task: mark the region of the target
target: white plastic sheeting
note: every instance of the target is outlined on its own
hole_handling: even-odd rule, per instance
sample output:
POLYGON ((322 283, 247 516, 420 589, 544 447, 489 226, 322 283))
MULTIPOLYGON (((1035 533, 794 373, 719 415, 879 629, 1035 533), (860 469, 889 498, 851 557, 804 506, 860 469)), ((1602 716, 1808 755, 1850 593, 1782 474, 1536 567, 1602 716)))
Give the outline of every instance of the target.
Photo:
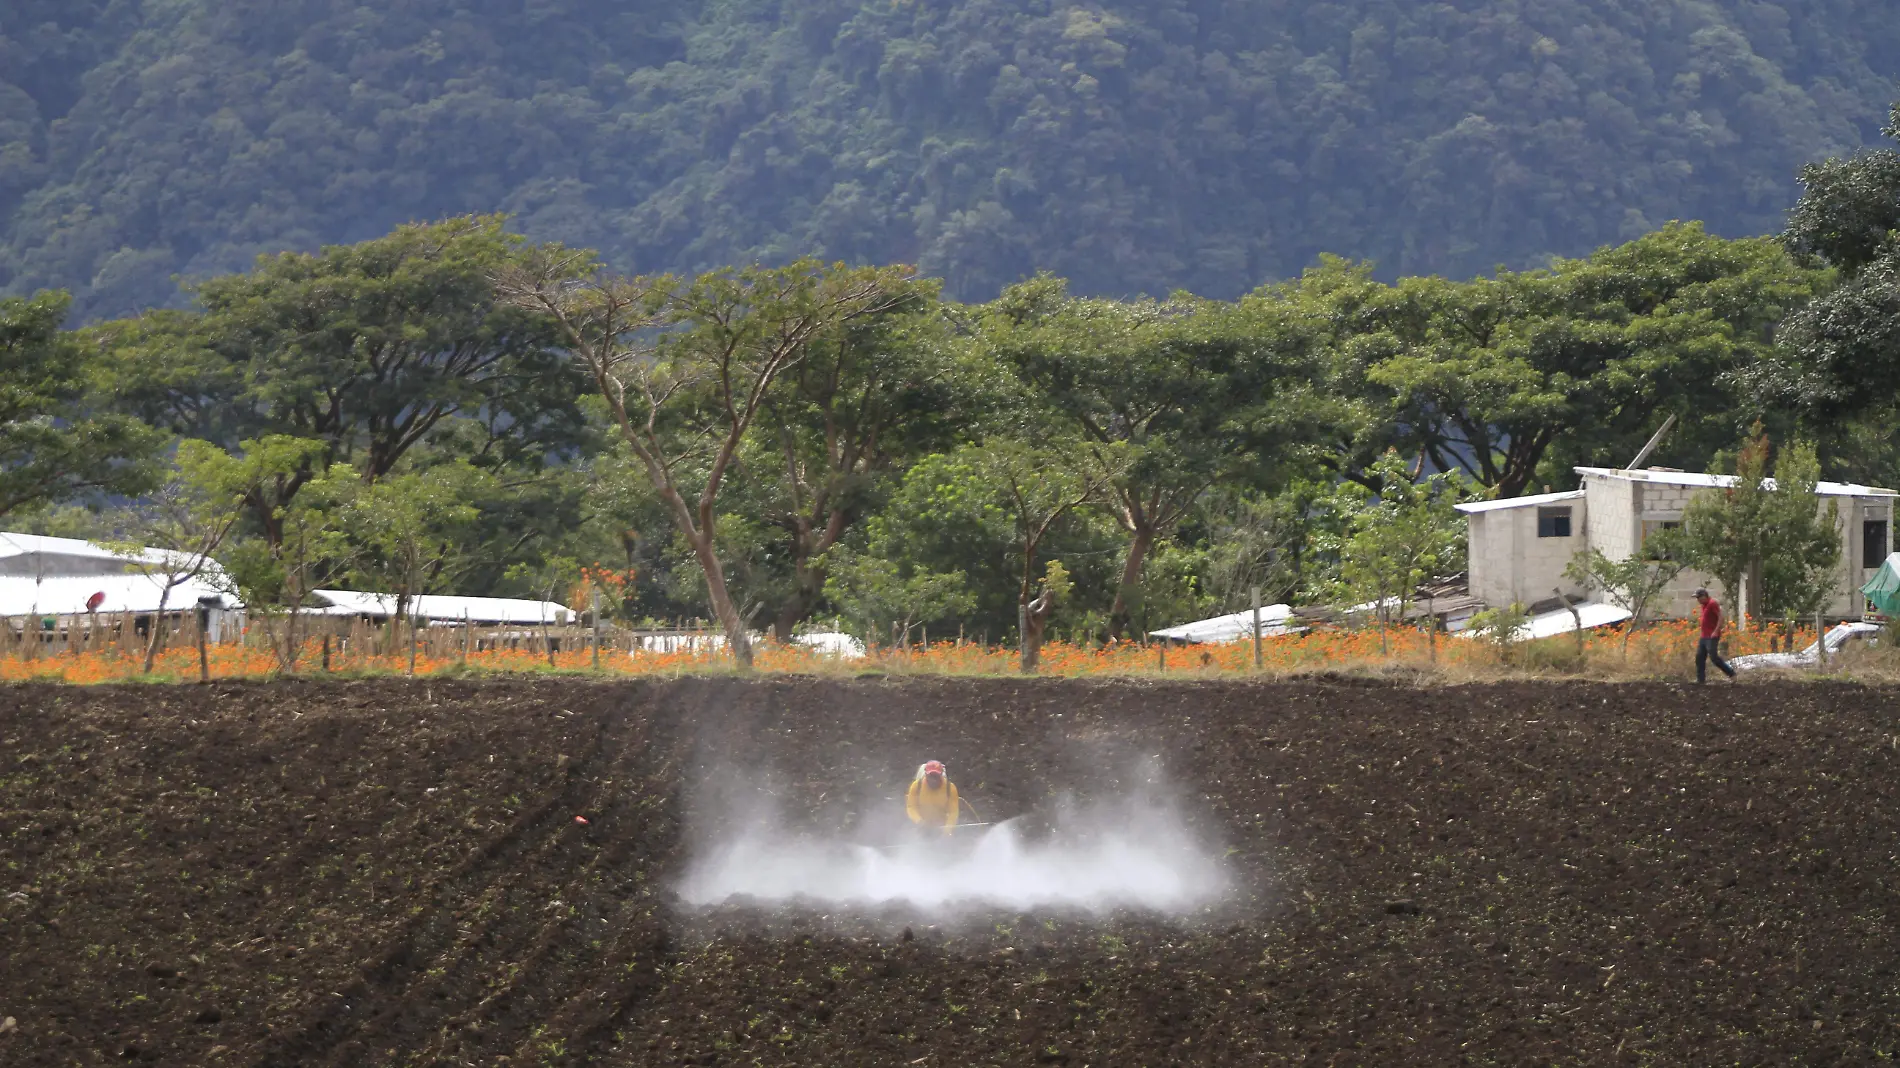
MULTIPOLYGON (((164 587, 163 577, 136 573, 46 577, 0 576, 0 615, 69 615, 86 613, 88 601, 96 594, 105 594, 97 609, 101 613, 149 613, 157 610, 164 587)), ((201 577, 173 587, 164 597, 166 613, 196 610, 200 597, 219 597, 221 605, 231 604, 213 585, 201 577)))
MULTIPOLYGON (((1211 618, 1161 630, 1151 631, 1150 637, 1193 643, 1216 643, 1233 641, 1251 637, 1253 632, 1253 612, 1249 610, 1211 618)), ((1260 613, 1261 634, 1266 637, 1289 633, 1288 622, 1293 618, 1293 610, 1287 603, 1262 606, 1260 613)))
POLYGON ((847 633, 837 632, 815 632, 794 635, 793 643, 817 653, 848 659, 862 658, 865 654, 865 647, 860 639, 847 633))
MULTIPOLYGON (((1746 655, 1733 658, 1729 662, 1736 670, 1747 670, 1759 668, 1790 668, 1816 665, 1818 658, 1817 643, 1811 643, 1801 651, 1763 653, 1746 655)), ((1836 655, 1851 641, 1876 641, 1882 629, 1881 625, 1864 622, 1842 622, 1826 632, 1827 649, 1830 656, 1836 655)))
POLYGON ((147 547, 125 555, 91 541, 0 531, 0 574, 11 576, 31 576, 46 577, 137 572, 142 564, 163 564, 167 554, 162 550, 147 547))
MULTIPOLYGON (((1581 618, 1582 627, 1586 630, 1623 623, 1632 617, 1630 612, 1617 606, 1587 601, 1574 604, 1576 616, 1568 609, 1559 609, 1531 616, 1526 625, 1519 627, 1512 637, 1512 641, 1527 641, 1574 632, 1577 628, 1577 617, 1581 618)), ((1474 637, 1478 633, 1468 628, 1455 632, 1458 637, 1474 637)))
MULTIPOLYGON (((567 607, 556 602, 525 599, 436 595, 422 595, 411 599, 409 612, 414 617, 449 623, 464 621, 483 624, 566 624, 573 615, 567 607)), ((393 594, 325 589, 311 591, 323 604, 305 609, 313 614, 339 616, 364 616, 372 618, 386 618, 395 615, 399 598, 393 594)))

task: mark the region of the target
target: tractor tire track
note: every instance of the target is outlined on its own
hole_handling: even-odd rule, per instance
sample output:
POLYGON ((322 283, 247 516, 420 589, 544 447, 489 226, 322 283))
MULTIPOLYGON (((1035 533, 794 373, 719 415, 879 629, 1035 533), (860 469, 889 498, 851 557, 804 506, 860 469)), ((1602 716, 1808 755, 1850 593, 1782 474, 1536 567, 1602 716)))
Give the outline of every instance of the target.
POLYGON ((562 779, 433 889, 430 898, 389 949, 347 985, 341 987, 288 1036, 272 1044, 256 1062, 259 1068, 289 1064, 359 1065, 381 1058, 390 1047, 379 1042, 402 1035, 423 1019, 442 1015, 447 1006, 438 1006, 424 987, 457 979, 486 960, 506 959, 514 948, 539 936, 543 925, 528 919, 519 906, 518 894, 532 891, 535 871, 559 870, 564 836, 569 834, 572 813, 592 792, 581 772, 595 764, 608 746, 610 718, 596 714, 594 736, 585 756, 564 766, 562 779), (485 903, 488 916, 479 931, 463 931, 459 921, 472 907, 485 903))

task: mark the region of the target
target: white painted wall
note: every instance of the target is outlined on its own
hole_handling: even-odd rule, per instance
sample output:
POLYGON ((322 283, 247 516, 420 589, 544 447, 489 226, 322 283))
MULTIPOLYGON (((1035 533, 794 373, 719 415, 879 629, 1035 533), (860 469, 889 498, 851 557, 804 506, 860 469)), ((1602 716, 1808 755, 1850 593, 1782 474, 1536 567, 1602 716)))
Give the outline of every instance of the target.
POLYGON ((1863 567, 1862 523, 1868 519, 1882 520, 1887 524, 1888 552, 1895 548, 1894 516, 1895 512, 1895 498, 1889 497, 1839 498, 1842 515, 1843 555, 1843 581, 1838 610, 1841 615, 1857 617, 1864 613, 1865 601, 1859 590, 1879 569, 1879 561, 1872 567, 1863 567))
POLYGON ((1544 507, 1570 507, 1572 515, 1571 536, 1564 538, 1538 538, 1538 506, 1495 508, 1468 516, 1468 579, 1472 593, 1494 607, 1519 602, 1528 604, 1551 597, 1554 588, 1569 594, 1583 594, 1582 588, 1562 575, 1566 567, 1585 542, 1586 501, 1578 499, 1544 507))

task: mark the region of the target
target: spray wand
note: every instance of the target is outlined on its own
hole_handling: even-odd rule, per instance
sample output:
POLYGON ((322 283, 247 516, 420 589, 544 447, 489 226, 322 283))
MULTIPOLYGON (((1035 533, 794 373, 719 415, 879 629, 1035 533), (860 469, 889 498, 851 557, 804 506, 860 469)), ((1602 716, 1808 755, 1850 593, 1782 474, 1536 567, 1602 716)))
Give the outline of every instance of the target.
POLYGON ((973 805, 959 795, 959 801, 962 806, 967 809, 972 817, 978 817, 972 822, 962 822, 956 825, 960 828, 965 827, 979 827, 996 825, 1005 821, 980 821, 980 817, 973 805))

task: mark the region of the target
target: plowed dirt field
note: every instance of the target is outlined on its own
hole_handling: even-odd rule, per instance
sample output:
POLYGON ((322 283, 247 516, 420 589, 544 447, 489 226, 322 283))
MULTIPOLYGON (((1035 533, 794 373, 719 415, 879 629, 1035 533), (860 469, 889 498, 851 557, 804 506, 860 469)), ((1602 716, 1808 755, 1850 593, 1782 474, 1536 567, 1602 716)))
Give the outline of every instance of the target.
POLYGON ((1287 684, 769 678, 600 683, 561 680, 298 682, 248 685, 0 688, 0 1065, 471 1065, 1870 1064, 1900 1049, 1900 693, 1844 686, 1509 684, 1430 689, 1321 681, 1287 684), (984 813, 1048 813, 1058 797, 1110 795, 1132 754, 1160 758, 1194 834, 1215 843, 1233 890, 1188 916, 972 908, 953 916, 895 903, 867 912, 733 902, 696 909, 674 893, 700 842, 724 820, 699 787, 715 774, 757 775, 794 827, 845 833, 838 796, 897 797, 920 759, 941 758, 984 813))

